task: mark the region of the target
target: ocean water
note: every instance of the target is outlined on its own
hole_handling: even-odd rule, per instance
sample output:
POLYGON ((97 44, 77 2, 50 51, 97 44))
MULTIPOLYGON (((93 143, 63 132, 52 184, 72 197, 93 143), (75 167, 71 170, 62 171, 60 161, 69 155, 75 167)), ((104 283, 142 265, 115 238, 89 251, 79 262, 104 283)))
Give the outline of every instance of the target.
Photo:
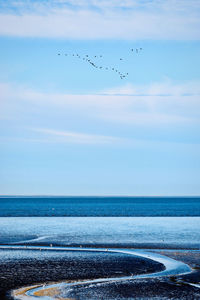
POLYGON ((151 248, 171 248, 194 249, 200 249, 200 197, 0 197, 0 245, 48 245, 65 246, 118 247, 151 248))
POLYGON ((122 217, 126 216, 130 217, 137 216, 155 216, 200 216, 200 197, 4 197, 0 196, 0 217, 14 217, 33 216, 48 217, 55 216, 59 217, 68 216, 78 217, 85 216, 94 216, 122 217))
POLYGON ((111 217, 22 217, 0 217, 0 245, 43 245, 64 246, 117 247, 152 248, 167 248, 200 249, 200 217, 111 217))

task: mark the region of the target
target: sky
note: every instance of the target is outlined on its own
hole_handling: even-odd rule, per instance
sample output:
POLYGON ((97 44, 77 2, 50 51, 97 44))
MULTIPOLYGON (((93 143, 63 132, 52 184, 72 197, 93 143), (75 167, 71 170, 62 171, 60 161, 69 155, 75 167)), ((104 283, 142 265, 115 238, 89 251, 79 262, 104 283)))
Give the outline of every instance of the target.
POLYGON ((108 195, 147 196, 160 195, 166 196, 175 195, 200 195, 200 2, 194 0, 42 0, 9 0, 0 2, 0 195, 108 195))

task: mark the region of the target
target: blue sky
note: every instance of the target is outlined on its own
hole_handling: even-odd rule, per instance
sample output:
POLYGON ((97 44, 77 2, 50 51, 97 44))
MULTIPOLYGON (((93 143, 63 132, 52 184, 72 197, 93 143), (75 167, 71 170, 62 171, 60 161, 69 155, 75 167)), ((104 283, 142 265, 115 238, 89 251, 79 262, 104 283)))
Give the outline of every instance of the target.
POLYGON ((200 189, 200 117, 200 2, 191 0, 147 1, 128 0, 120 1, 109 0, 105 1, 88 0, 26 1, 1 1, 0 6, 0 174, 0 194, 42 194, 65 195, 200 195, 200 189), (95 68, 84 60, 89 59, 103 69, 95 68), (128 75, 122 80, 117 72, 128 75))

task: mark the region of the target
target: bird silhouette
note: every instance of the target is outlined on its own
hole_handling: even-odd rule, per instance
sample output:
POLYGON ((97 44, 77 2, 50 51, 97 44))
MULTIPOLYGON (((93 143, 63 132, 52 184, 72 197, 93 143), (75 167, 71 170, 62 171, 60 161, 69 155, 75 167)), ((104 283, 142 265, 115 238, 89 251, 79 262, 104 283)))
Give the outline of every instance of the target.
MULTIPOLYGON (((88 54, 85 54, 85 57, 82 56, 77 53, 76 54, 72 53, 74 54, 65 53, 64 55, 69 57, 71 55, 83 60, 84 61, 88 63, 93 67, 98 68, 100 70, 109 70, 109 69, 113 71, 119 75, 119 78, 122 79, 126 78, 129 74, 130 73, 124 73, 120 72, 117 68, 117 65, 116 67, 104 66, 100 66, 97 64, 96 64, 90 59, 88 54)), ((143 50, 143 48, 141 47, 139 48, 132 48, 130 49, 133 53, 134 49, 136 53, 140 53, 138 52, 143 50)), ((98 55, 100 56, 95 55, 92 57, 96 58, 98 57, 102 58, 104 56, 102 55, 98 55)), ((121 61, 125 58, 119 57, 119 60, 121 61)), ((61 56, 61 53, 57 53, 57 55, 61 56)))

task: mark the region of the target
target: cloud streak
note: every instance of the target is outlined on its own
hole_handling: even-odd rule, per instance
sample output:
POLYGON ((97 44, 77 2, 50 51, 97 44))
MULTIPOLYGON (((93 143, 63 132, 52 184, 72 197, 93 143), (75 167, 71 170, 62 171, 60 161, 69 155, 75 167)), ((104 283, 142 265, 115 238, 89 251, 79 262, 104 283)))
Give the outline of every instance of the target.
POLYGON ((65 115, 68 119, 81 120, 86 120, 112 123, 148 126, 166 125, 171 127, 175 124, 191 124, 199 123, 200 113, 200 82, 190 82, 183 84, 175 84, 170 81, 165 82, 155 83, 148 86, 134 86, 130 84, 123 86, 110 89, 98 94, 75 95, 71 94, 56 94, 44 93, 19 87, 2 84, 0 85, 1 97, 0 102, 2 117, 8 119, 13 117, 24 118, 30 112, 47 115, 60 115, 62 119, 65 115))
POLYGON ((83 145, 100 145, 127 147, 151 147, 172 143, 192 145, 199 144, 200 108, 200 84, 198 81, 181 84, 176 84, 168 80, 168 81, 152 84, 148 86, 135 86, 130 84, 105 90, 98 94, 81 95, 44 93, 18 86, 7 84, 0 84, 0 102, 1 142, 12 141, 30 143, 43 144, 47 143, 83 145))
POLYGON ((185 0, 180 2, 172 0, 165 2, 156 0, 144 2, 138 1, 94 1, 44 1, 43 6, 40 2, 32 3, 27 6, 27 2, 22 1, 16 5, 15 2, 10 2, 10 6, 15 8, 12 12, 8 9, 1 9, 0 24, 0 35, 24 37, 42 37, 80 39, 126 39, 130 40, 147 39, 200 40, 200 20, 199 16, 200 10, 200 6, 197 1, 191 1, 185 0))
POLYGON ((52 129, 40 128, 35 128, 31 130, 38 133, 39 133, 45 136, 52 136, 56 142, 65 142, 69 143, 86 144, 109 144, 118 143, 122 141, 123 140, 117 137, 108 136, 92 134, 88 134, 77 132, 65 131, 61 131, 52 129))

